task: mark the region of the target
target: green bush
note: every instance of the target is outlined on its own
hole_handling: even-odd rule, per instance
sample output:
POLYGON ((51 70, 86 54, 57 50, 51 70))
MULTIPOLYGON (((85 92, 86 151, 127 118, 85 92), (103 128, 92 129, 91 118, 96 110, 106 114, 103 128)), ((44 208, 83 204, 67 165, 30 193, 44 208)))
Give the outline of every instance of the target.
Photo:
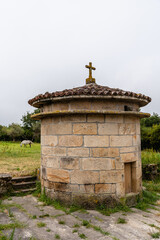
POLYGON ((144 126, 141 126, 141 148, 144 149, 150 149, 151 147, 151 130, 152 130, 149 126, 148 128, 144 126))
POLYGON ((153 116, 149 117, 150 118, 145 118, 141 120, 141 144, 142 150, 147 149, 153 149, 157 151, 160 151, 160 118, 157 113, 156 115, 154 112, 153 116))
POLYGON ((156 164, 160 165, 160 153, 159 153, 152 149, 148 149, 146 150, 141 152, 141 156, 142 162, 143 165, 148 164, 156 164))

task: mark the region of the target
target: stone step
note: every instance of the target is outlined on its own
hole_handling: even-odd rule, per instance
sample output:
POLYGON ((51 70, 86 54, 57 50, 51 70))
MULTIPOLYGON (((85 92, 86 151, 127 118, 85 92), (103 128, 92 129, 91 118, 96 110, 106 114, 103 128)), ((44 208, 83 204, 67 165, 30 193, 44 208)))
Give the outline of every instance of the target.
POLYGON ((12 181, 12 183, 28 182, 35 181, 37 180, 37 177, 35 176, 26 176, 22 177, 13 177, 11 181, 12 181))
POLYGON ((36 184, 36 182, 34 181, 30 181, 32 182, 21 182, 15 183, 15 181, 12 185, 12 186, 14 190, 18 190, 23 189, 21 190, 31 188, 35 188, 36 184))
POLYGON ((27 189, 22 189, 18 191, 17 189, 17 191, 13 191, 12 194, 13 195, 24 193, 30 193, 35 191, 37 189, 35 188, 29 188, 27 189))

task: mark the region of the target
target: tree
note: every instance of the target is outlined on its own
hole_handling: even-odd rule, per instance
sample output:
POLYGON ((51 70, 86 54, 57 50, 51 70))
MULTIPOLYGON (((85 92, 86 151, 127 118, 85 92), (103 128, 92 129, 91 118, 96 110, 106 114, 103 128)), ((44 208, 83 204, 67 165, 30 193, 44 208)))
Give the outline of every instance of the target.
POLYGON ((40 142, 40 121, 36 121, 33 125, 33 138, 36 142, 40 142))
POLYGON ((141 120, 141 126, 150 127, 152 127, 154 125, 159 125, 160 123, 160 118, 157 113, 153 113, 153 115, 148 118, 145 118, 141 120))
POLYGON ((155 125, 152 127, 151 138, 151 146, 154 150, 159 151, 160 149, 160 125, 155 125))
POLYGON ((21 118, 23 128, 24 130, 24 138, 27 139, 34 141, 38 141, 39 143, 40 139, 40 121, 34 120, 31 118, 31 115, 34 114, 39 113, 39 109, 37 109, 32 113, 31 113, 27 112, 27 114, 22 116, 22 120, 21 118))
POLYGON ((14 141, 19 140, 23 138, 24 131, 22 127, 18 124, 13 123, 10 125, 9 126, 7 130, 7 134, 10 139, 12 139, 12 141, 14 141))
POLYGON ((5 126, 0 125, 0 140, 6 141, 10 140, 8 134, 8 128, 5 126))
POLYGON ((148 149, 152 148, 151 145, 151 139, 152 129, 151 127, 147 127, 141 126, 141 146, 142 150, 144 149, 148 149))

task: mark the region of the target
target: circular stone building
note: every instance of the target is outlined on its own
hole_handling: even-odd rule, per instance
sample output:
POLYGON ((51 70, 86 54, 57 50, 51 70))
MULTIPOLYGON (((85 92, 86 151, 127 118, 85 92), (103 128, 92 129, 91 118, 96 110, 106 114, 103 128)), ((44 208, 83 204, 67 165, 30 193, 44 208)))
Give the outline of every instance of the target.
POLYGON ((41 120, 41 183, 47 195, 52 198, 60 200, 67 204, 75 203, 92 207, 100 203, 112 204, 116 201, 126 200, 126 203, 133 204, 142 190, 141 148, 140 145, 140 118, 146 117, 150 114, 140 112, 139 108, 148 104, 152 100, 144 95, 118 89, 97 85, 90 74, 85 86, 57 92, 41 94, 29 100, 29 104, 40 109, 40 113, 33 115, 32 119, 41 120))

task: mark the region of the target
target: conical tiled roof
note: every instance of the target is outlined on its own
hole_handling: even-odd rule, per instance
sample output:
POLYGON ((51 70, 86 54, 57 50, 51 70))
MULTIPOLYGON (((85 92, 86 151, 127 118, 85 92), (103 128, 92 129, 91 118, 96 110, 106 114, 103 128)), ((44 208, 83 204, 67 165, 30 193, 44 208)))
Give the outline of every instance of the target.
POLYGON ((108 98, 119 99, 117 98, 138 102, 140 106, 144 106, 148 104, 151 100, 151 98, 142 94, 138 94, 133 92, 127 91, 122 90, 117 88, 110 88, 106 86, 101 86, 95 83, 91 83, 83 86, 70 89, 65 89, 67 90, 53 92, 51 93, 47 92, 44 94, 40 94, 33 98, 28 101, 29 104, 33 106, 38 107, 43 104, 44 104, 49 101, 53 102, 58 99, 77 98, 78 96, 82 98, 84 97, 93 98, 108 98))

